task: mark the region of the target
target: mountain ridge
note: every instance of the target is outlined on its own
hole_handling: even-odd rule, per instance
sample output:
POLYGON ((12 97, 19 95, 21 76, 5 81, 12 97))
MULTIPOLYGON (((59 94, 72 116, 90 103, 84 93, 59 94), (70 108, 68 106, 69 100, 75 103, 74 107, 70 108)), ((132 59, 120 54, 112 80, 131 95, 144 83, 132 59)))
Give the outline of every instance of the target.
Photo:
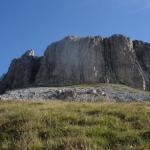
POLYGON ((29 50, 19 58, 13 60, 10 66, 8 71, 0 83, 0 94, 8 90, 19 88, 35 86, 60 86, 76 84, 91 83, 110 83, 123 84, 131 87, 138 88, 146 90, 150 90, 150 60, 149 62, 150 54, 150 43, 145 42, 136 40, 132 40, 128 37, 124 36, 120 34, 116 34, 109 37, 94 36, 80 37, 71 35, 64 38, 49 45, 45 51, 43 56, 39 57, 35 56, 33 50, 29 50))

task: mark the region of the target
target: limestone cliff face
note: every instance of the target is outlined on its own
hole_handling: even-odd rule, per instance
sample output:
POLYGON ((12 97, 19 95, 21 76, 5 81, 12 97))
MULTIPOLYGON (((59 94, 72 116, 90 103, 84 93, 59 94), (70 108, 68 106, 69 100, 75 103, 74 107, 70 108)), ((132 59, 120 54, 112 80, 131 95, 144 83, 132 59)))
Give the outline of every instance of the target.
POLYGON ((29 51, 20 58, 13 60, 10 67, 8 72, 3 80, 0 85, 7 89, 18 88, 28 86, 57 86, 73 84, 88 83, 115 83, 124 84, 132 87, 139 88, 146 90, 150 90, 150 44, 139 41, 134 41, 122 35, 114 35, 108 38, 103 38, 99 36, 88 37, 82 38, 74 36, 69 36, 60 41, 54 43, 49 46, 46 50, 43 57, 40 58, 33 56, 33 52, 29 51))
POLYGON ((43 61, 39 73, 38 73, 36 82, 39 84, 46 85, 44 84, 53 85, 75 84, 76 84, 88 82, 105 82, 105 61, 103 55, 104 50, 103 47, 102 41, 103 41, 101 37, 94 37, 80 38, 72 36, 69 36, 59 42, 57 42, 49 46, 46 51, 44 55, 43 61))
POLYGON ((148 90, 150 90, 150 45, 149 43, 145 43, 141 41, 133 41, 133 46, 135 51, 136 57, 136 62, 139 68, 139 73, 142 78, 143 84, 143 89, 148 90))
POLYGON ((73 36, 66 37, 66 38, 49 46, 46 51, 43 58, 42 65, 39 72, 37 76, 36 83, 40 85, 63 85, 68 84, 91 83, 97 83, 101 82, 108 83, 119 83, 127 85, 133 87, 138 88, 149 89, 150 85, 149 86, 150 70, 150 60, 149 62, 150 54, 150 44, 147 44, 136 41, 133 41, 130 39, 121 35, 114 35, 109 38, 103 38, 98 36, 92 37, 81 38, 73 36))
POLYGON ((36 57, 34 55, 34 51, 32 50, 30 50, 23 54, 21 58, 15 59, 12 62, 7 73, 3 78, 0 85, 0 91, 1 93, 6 90, 9 89, 20 88, 27 87, 33 85, 35 81, 36 75, 40 67, 41 59, 42 58, 36 57))
POLYGON ((144 80, 140 72, 141 72, 141 67, 138 62, 136 55, 136 50, 135 52, 133 41, 130 39, 121 35, 116 35, 104 40, 103 42, 104 46, 104 54, 106 70, 105 69, 107 81, 111 83, 119 83, 123 84, 137 88, 142 88, 146 89, 145 85, 143 85, 144 80))

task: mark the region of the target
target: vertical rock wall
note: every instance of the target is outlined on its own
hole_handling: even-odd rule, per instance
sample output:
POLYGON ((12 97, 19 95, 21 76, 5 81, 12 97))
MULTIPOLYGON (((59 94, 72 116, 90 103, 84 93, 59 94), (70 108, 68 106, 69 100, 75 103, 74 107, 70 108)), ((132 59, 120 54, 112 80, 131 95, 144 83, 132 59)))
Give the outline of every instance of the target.
POLYGON ((38 57, 34 56, 34 51, 30 50, 25 53, 21 58, 13 60, 6 75, 0 83, 0 89, 1 93, 7 89, 11 89, 32 86, 58 86, 75 84, 88 83, 113 83, 122 84, 141 89, 148 90, 150 89, 150 44, 139 41, 133 41, 129 38, 122 35, 114 35, 108 38, 103 38, 99 36, 91 36, 83 38, 78 37, 74 36, 69 36, 63 39, 48 46, 45 52, 43 57, 38 57))
POLYGON ((142 47, 139 41, 132 41, 131 39, 121 35, 114 35, 109 38, 103 38, 98 36, 92 37, 81 38, 73 36, 66 37, 66 38, 49 46, 46 51, 43 58, 42 65, 38 74, 36 82, 39 85, 62 85, 69 84, 92 83, 97 83, 101 82, 106 83, 115 83, 124 84, 132 87, 145 89, 149 89, 149 80, 150 72, 148 71, 150 66, 149 56, 150 50, 148 44, 143 43, 142 47))

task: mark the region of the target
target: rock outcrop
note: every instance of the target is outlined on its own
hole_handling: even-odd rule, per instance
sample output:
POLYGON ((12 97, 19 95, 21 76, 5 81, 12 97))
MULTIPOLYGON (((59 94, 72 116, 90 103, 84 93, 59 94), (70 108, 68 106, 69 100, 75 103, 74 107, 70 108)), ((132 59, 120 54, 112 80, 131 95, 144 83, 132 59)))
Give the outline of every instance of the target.
POLYGON ((59 42, 54 43, 48 47, 45 53, 40 70, 37 76, 36 83, 40 85, 61 85, 70 84, 93 83, 101 83, 99 82, 108 83, 119 83, 127 85, 133 87, 138 88, 142 88, 147 91, 150 87, 149 83, 150 73, 150 60, 149 62, 150 54, 150 44, 142 43, 144 42, 133 41, 130 39, 121 35, 115 35, 109 38, 103 38, 98 36, 92 37, 81 38, 72 36, 67 37, 59 42))
POLYGON ((89 83, 112 83, 123 84, 129 86, 146 90, 150 90, 150 44, 139 41, 134 41, 129 38, 122 35, 114 35, 108 38, 103 38, 99 36, 91 36, 83 38, 74 36, 69 36, 57 42, 51 44, 46 50, 43 57, 35 57, 33 51, 27 51, 22 57, 18 59, 14 59, 11 64, 8 72, 0 83, 0 87, 1 91, 8 89, 20 88, 24 87, 35 86, 60 86, 76 84, 89 83))
POLYGON ((3 79, 0 84, 1 93, 3 93, 5 91, 10 89, 21 88, 33 86, 36 78, 36 76, 40 67, 41 61, 41 57, 38 57, 34 56, 34 52, 33 50, 29 50, 24 54, 23 54, 21 58, 15 59, 11 62, 11 64, 7 73, 3 78, 3 79))
POLYGON ((102 42, 103 44, 103 39, 99 37, 90 37, 82 38, 71 36, 69 36, 58 42, 54 43, 48 47, 45 53, 39 73, 38 72, 36 83, 42 85, 57 85, 74 84, 87 83, 85 82, 92 83, 101 82, 105 82, 105 61, 103 55, 103 49, 102 42))

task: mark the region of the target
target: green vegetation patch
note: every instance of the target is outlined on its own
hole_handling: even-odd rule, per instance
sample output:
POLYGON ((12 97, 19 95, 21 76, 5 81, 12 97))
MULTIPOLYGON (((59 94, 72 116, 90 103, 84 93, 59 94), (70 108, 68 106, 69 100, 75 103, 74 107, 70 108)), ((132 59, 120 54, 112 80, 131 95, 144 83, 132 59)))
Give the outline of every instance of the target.
POLYGON ((64 102, 60 101, 42 102, 28 102, 6 101, 8 102, 0 101, 0 149, 5 150, 11 149, 18 150, 62 150, 109 150, 107 149, 116 150, 137 150, 150 149, 150 105, 142 103, 124 103, 102 102, 93 103, 75 102, 64 102))

